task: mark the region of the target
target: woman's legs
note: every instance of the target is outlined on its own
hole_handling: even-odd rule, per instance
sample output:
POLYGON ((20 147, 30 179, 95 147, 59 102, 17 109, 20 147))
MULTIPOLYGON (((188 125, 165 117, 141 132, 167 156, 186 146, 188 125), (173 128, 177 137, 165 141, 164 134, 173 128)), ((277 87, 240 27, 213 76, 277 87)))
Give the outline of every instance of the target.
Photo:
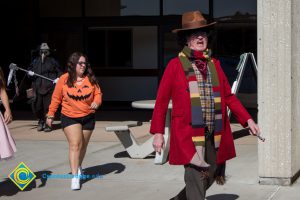
POLYGON ((83 130, 83 134, 82 139, 83 140, 82 147, 80 153, 79 166, 81 166, 86 153, 87 148, 90 138, 92 134, 93 130, 83 130))
POLYGON ((75 175, 77 175, 80 162, 80 153, 83 145, 83 141, 82 126, 79 124, 74 124, 69 126, 68 126, 63 129, 68 141, 69 145, 69 160, 72 174, 75 175))

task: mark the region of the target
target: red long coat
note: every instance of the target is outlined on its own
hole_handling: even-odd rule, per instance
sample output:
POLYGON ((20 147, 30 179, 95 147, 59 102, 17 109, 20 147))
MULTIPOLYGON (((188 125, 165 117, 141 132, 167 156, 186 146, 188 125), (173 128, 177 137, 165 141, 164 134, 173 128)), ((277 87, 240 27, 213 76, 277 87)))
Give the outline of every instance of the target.
MULTIPOLYGON (((157 133, 164 133, 165 122, 168 104, 170 99, 172 99, 171 126, 169 164, 180 165, 188 164, 192 158, 196 150, 192 140, 193 133, 200 131, 204 132, 204 128, 192 128, 190 124, 191 120, 191 111, 190 96, 188 88, 188 83, 182 66, 177 56, 169 62, 162 78, 158 91, 150 129, 150 133, 154 134, 157 133)), ((247 124, 247 120, 251 118, 247 111, 242 105, 235 95, 231 93, 231 88, 223 71, 220 66, 220 61, 213 59, 219 77, 222 107, 223 130, 221 134, 222 134, 216 162, 219 164, 236 156, 232 134, 226 108, 227 105, 231 110, 233 115, 241 125, 245 127, 247 124)))

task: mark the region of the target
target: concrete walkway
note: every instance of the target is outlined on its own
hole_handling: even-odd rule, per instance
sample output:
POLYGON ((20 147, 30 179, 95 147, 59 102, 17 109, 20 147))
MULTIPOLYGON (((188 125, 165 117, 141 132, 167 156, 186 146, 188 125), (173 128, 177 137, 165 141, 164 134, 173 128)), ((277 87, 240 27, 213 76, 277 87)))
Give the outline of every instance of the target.
MULTIPOLYGON (((91 139, 83 167, 86 174, 100 174, 100 176, 85 180, 80 191, 70 191, 70 179, 42 179, 43 174, 66 174, 70 173, 68 158, 68 145, 58 122, 55 123, 57 130, 50 133, 36 132, 36 121, 16 120, 9 127, 16 142, 18 150, 13 159, 7 161, 5 160, 0 162, 0 195, 1 199, 27 200, 32 199, 65 199, 80 200, 84 199, 143 200, 167 200, 174 196, 184 187, 183 174, 184 171, 182 166, 170 166, 168 163, 163 165, 154 165, 152 156, 147 159, 130 159, 118 140, 114 134, 105 132, 104 127, 111 124, 117 124, 119 121, 97 121, 95 131, 91 139), (22 161, 37 175, 37 179, 32 182, 24 191, 20 191, 11 181, 6 179, 8 174, 22 161)), ((259 185, 257 169, 258 162, 257 155, 257 144, 258 140, 252 136, 243 136, 245 132, 239 130, 243 129, 236 124, 232 124, 232 128, 236 131, 236 137, 240 137, 235 142, 238 156, 227 163, 227 182, 223 187, 215 184, 207 191, 207 200, 287 200, 295 200, 299 199, 300 184, 299 180, 292 186, 287 187, 259 185)), ((142 127, 137 127, 132 129, 134 135, 142 142, 150 137, 148 133, 149 127, 149 123, 144 123, 142 127)))

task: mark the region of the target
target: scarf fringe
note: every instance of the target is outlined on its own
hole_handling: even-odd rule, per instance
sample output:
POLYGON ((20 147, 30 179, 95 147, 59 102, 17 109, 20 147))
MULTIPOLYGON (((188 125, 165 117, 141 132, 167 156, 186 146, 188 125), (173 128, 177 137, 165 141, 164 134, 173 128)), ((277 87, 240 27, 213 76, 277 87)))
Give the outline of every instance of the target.
POLYGON ((225 172, 226 167, 226 163, 225 162, 221 164, 218 164, 215 172, 215 180, 218 185, 224 185, 226 183, 225 172))
POLYGON ((219 185, 224 185, 226 182, 225 176, 217 176, 215 179, 216 183, 219 185))

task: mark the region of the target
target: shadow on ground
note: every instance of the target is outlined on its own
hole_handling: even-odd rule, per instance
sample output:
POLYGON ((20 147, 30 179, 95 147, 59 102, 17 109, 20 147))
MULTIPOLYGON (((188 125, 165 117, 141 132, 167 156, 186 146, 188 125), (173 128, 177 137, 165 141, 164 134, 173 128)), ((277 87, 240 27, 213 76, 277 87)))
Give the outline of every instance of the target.
MULTIPOLYGON (((121 151, 123 152, 116 153, 114 156, 114 158, 131 158, 127 151, 121 151)), ((151 159, 155 158, 155 152, 154 151, 145 158, 143 159, 151 159)))
POLYGON ((99 178, 101 179, 104 178, 105 175, 113 173, 116 174, 122 173, 125 170, 126 166, 120 163, 108 163, 106 164, 85 168, 83 170, 84 175, 82 178, 84 179, 80 182, 83 184, 91 180, 99 178))
POLYGON ((239 196, 235 194, 218 194, 214 195, 211 195, 206 197, 207 200, 235 200, 239 198, 239 196))
MULTIPOLYGON (((36 177, 23 191, 21 190, 9 179, 8 178, 2 182, 0 182, 0 197, 5 196, 13 196, 17 194, 19 192, 25 192, 30 191, 37 188, 45 187, 48 179, 47 177, 51 176, 52 172, 53 171, 39 171, 33 173, 37 176, 36 177)), ((100 165, 87 168, 83 169, 84 173, 84 179, 80 182, 83 184, 93 179, 100 178, 104 178, 105 175, 113 173, 116 174, 122 173, 125 170, 126 166, 120 163, 108 163, 106 164, 100 165)))
POLYGON ((0 189, 1 187, 0 193, 0 197, 3 196, 12 196, 18 193, 18 192, 25 192, 30 191, 36 188, 46 187, 47 179, 46 177, 52 174, 52 171, 38 171, 39 172, 34 172, 35 176, 36 174, 36 178, 22 191, 9 179, 7 178, 5 181, 1 182, 0 183, 0 189))
POLYGON ((249 130, 250 129, 240 129, 242 130, 235 131, 231 134, 233 134, 233 138, 236 139, 237 139, 250 135, 249 130))

